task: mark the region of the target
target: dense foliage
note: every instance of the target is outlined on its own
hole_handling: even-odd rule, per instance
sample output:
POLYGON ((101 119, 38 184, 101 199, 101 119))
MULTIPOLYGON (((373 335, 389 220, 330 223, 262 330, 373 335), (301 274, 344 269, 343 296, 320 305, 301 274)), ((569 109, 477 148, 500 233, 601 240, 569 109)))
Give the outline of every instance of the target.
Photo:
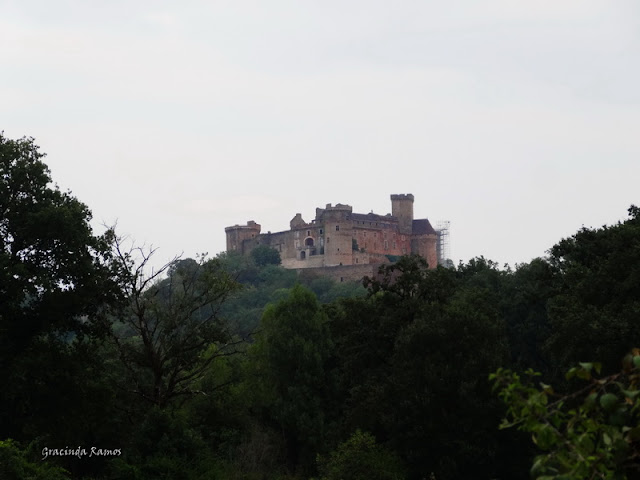
POLYGON ((532 463, 534 476, 552 478, 631 478, 638 451, 637 350, 620 373, 619 359, 640 344, 640 208, 630 207, 628 221, 596 229, 583 229, 551 248, 548 256, 509 269, 480 257, 450 269, 429 269, 419 257, 400 257, 362 284, 338 283, 309 271, 301 274, 281 268, 278 252, 264 247, 247 256, 220 254, 215 258, 177 259, 152 273, 148 267, 151 251, 132 247, 127 249, 111 229, 99 236, 90 229, 90 210, 76 198, 52 185, 49 172, 33 139, 10 140, 0 135, 0 377, 0 475, 9 478, 159 479, 329 479, 386 478, 391 479, 528 478, 532 463), (522 380, 521 372, 534 368, 541 386, 522 380), (492 371, 505 407, 486 379, 492 371), (505 425, 519 425, 522 430, 497 428, 506 414, 505 425), (563 373, 581 362, 567 379, 563 373))

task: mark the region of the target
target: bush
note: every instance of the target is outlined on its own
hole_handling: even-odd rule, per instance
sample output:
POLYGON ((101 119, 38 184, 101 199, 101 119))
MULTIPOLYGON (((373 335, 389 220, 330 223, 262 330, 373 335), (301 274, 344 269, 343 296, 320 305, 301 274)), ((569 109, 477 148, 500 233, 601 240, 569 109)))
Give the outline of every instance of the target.
POLYGON ((357 430, 347 441, 339 445, 337 449, 330 453, 328 458, 318 457, 317 461, 319 470, 322 476, 320 480, 341 480, 345 479, 356 480, 400 480, 404 478, 404 470, 400 461, 394 454, 376 443, 375 439, 371 434, 357 430))
POLYGON ((10 439, 0 442, 0 478, 8 480, 68 480, 67 471, 46 461, 31 461, 29 449, 23 449, 14 441, 10 439))

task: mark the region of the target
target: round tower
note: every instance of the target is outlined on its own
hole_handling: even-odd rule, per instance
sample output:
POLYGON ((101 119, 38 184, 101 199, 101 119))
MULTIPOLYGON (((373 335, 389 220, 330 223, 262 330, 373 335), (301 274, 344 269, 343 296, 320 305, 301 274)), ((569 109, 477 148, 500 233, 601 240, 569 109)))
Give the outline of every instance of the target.
POLYGON ((398 219, 400 233, 410 235, 412 232, 414 195, 410 194, 391 194, 392 210, 392 215, 398 219))
POLYGON ((227 251, 235 251, 242 254, 246 254, 250 249, 245 246, 245 241, 253 239, 259 235, 262 227, 254 221, 250 221, 245 225, 237 225, 225 228, 226 235, 227 251))
POLYGON ((350 265, 353 263, 353 223, 351 219, 352 207, 348 205, 337 204, 334 208, 329 203, 322 213, 322 219, 325 231, 324 250, 324 262, 325 266, 350 265))

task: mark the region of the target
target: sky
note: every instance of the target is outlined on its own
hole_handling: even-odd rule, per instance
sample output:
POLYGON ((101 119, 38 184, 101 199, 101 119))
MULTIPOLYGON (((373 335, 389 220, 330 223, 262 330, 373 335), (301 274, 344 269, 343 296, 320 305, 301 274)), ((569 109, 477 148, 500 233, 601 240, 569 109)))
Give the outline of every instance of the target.
POLYGON ((527 263, 582 227, 597 227, 626 219, 628 206, 640 202, 640 3, 629 0, 468 0, 448 1, 308 0, 232 1, 92 0, 0 0, 0 128, 8 138, 35 137, 56 183, 91 207, 96 232, 117 222, 117 230, 139 244, 157 247, 156 262, 206 252, 213 256, 225 249, 224 227, 256 220, 264 231, 285 231, 296 212, 310 222, 317 207, 339 203, 352 205, 355 213, 390 213, 390 194, 413 193, 415 218, 450 221, 450 254, 456 264, 481 255, 502 264, 527 263))

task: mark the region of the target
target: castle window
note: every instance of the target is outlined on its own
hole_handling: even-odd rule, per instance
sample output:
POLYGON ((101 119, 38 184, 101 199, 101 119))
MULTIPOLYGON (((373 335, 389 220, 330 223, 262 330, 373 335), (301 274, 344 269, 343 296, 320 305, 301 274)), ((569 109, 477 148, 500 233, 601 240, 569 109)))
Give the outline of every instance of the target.
POLYGON ((363 237, 366 238, 367 236, 367 232, 363 232, 363 237))
POLYGON ((373 236, 374 234, 374 238, 377 238, 377 232, 374 232, 373 236))
POLYGON ((339 225, 336 225, 335 230, 338 231, 339 231, 339 225))
POLYGON ((307 236, 310 236, 310 230, 307 230, 307 236))
POLYGON ((396 246, 396 242, 393 242, 393 249, 394 249, 398 248, 396 246))
POLYGON ((323 229, 320 229, 319 232, 321 236, 323 233, 323 229))
POLYGON ((356 263, 359 263, 359 259, 357 257, 356 259, 356 263))
POLYGON ((326 241, 327 241, 328 244, 330 240, 330 237, 327 237, 326 241))
POLYGON ((300 252, 300 259, 303 260, 306 258, 306 253, 304 250, 300 252))
POLYGON ((384 249, 387 250, 388 250, 388 241, 385 240, 384 243, 384 249))
POLYGON ((305 246, 314 246, 314 242, 313 238, 309 237, 304 240, 305 246))

